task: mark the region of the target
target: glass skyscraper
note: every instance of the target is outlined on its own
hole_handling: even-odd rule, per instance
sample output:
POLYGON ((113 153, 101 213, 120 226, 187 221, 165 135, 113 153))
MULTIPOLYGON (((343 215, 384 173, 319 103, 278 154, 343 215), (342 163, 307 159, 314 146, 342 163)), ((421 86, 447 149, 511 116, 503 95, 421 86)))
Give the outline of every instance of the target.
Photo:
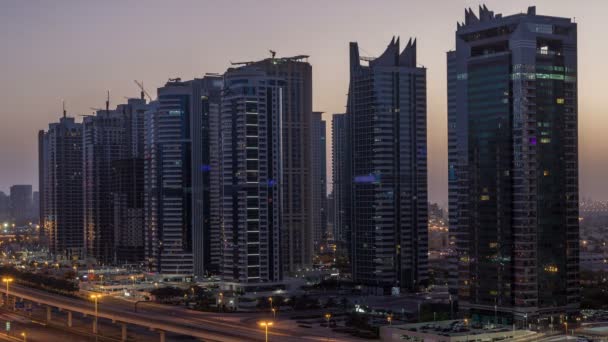
POLYGON ((465 11, 465 23, 458 23, 456 34, 456 49, 447 53, 448 74, 449 190, 450 229, 454 249, 451 288, 458 296, 461 307, 470 310, 475 320, 505 323, 531 321, 557 323, 560 316, 576 312, 579 305, 578 240, 577 81, 577 42, 576 25, 570 19, 537 15, 535 7, 530 7, 526 13, 504 16, 495 13, 482 6, 477 17, 470 9, 465 11))
POLYGON ((416 66, 416 42, 410 41, 401 52, 398 39, 393 39, 381 56, 376 58, 360 57, 358 43, 350 43, 350 83, 347 108, 350 134, 351 197, 351 259, 354 281, 377 287, 397 287, 409 290, 414 290, 425 284, 428 278, 427 243, 427 181, 426 106, 426 68, 416 66))

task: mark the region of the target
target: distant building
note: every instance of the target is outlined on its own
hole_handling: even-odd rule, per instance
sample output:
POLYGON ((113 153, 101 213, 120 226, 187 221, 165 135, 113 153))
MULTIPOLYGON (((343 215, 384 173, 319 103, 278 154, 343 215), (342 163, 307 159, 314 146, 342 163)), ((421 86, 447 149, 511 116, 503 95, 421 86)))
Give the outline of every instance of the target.
POLYGON ((0 224, 2 224, 9 221, 11 217, 10 206, 10 197, 4 193, 5 192, 0 191, 0 224))
POLYGON ((70 258, 78 258, 84 255, 83 191, 82 124, 75 122, 74 118, 66 117, 65 113, 58 123, 51 123, 47 131, 39 131, 39 163, 40 180, 39 189, 40 193, 41 231, 49 246, 49 250, 54 254, 70 258))
POLYGON ((350 82, 347 109, 350 125, 349 145, 351 158, 351 241, 351 259, 353 280, 370 286, 395 287, 415 291, 428 283, 427 209, 426 69, 416 65, 416 42, 409 41, 404 50, 400 51, 399 39, 393 39, 381 56, 372 59, 360 57, 358 43, 350 43, 350 82))
POLYGON ((321 244, 326 237, 327 233, 327 197, 326 152, 326 123, 322 118, 322 112, 313 112, 311 123, 311 157, 312 165, 311 169, 312 201, 312 209, 313 240, 316 252, 318 252, 321 244))
POLYGON ((39 191, 34 191, 32 197, 32 206, 29 214, 31 222, 35 224, 39 223, 39 214, 40 206, 39 208, 40 200, 40 195, 39 191))
POLYGON ((452 292, 458 295, 460 307, 470 311, 473 319, 487 322, 497 320, 508 324, 540 319, 545 322, 576 313, 580 304, 579 271, 578 163, 577 148, 577 26, 571 19, 537 15, 535 7, 529 7, 527 12, 502 17, 481 5, 478 18, 470 9, 465 11, 465 23, 458 23, 455 36, 457 49, 447 53, 448 77, 448 164, 450 233, 455 239, 455 253, 452 292))
POLYGON ((32 185, 14 185, 10 187, 10 205, 11 215, 13 222, 16 226, 20 226, 25 225, 29 223, 31 218, 31 213, 33 201, 32 200, 32 185))
POLYGON ((285 171, 283 152, 288 146, 296 146, 282 142, 288 136, 284 127, 287 123, 281 114, 285 112, 287 104, 286 82, 283 77, 271 75, 264 67, 255 64, 231 69, 224 74, 224 89, 222 93, 221 118, 220 181, 222 192, 221 226, 223 227, 221 276, 226 281, 240 283, 276 282, 282 279, 283 273, 282 261, 288 262, 288 255, 282 255, 280 235, 284 233, 288 235, 288 230, 281 230, 282 225, 289 224, 284 219, 286 202, 290 197, 285 194, 287 188, 283 185, 284 177, 288 176, 285 171))

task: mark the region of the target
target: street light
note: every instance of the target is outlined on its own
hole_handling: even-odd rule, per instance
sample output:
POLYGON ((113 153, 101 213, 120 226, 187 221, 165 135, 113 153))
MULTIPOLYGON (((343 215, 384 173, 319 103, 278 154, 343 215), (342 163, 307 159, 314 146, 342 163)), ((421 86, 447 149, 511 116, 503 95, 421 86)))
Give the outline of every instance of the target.
POLYGON ((95 318, 93 328, 93 333, 96 334, 97 334, 98 326, 98 299, 102 297, 102 295, 98 294, 93 294, 89 297, 94 300, 95 310, 95 318))
POLYGON ((329 330, 329 323, 332 316, 331 317, 331 313, 326 313, 324 316, 327 322, 327 327, 329 330))
POLYGON ((276 309, 274 308, 271 309, 273 314, 273 319, 276 319, 276 309))
POLYGON ((564 322, 565 327, 566 337, 568 334, 568 322, 566 322, 568 321, 564 322))
POLYGON ((26 332, 22 332, 21 335, 23 338, 23 342, 27 342, 27 336, 26 332))
POLYGON ((389 325, 393 325, 392 324, 393 317, 392 314, 387 316, 387 320, 389 323, 389 325))
POLYGON ((260 326, 265 328, 265 341, 268 342, 268 327, 273 325, 273 322, 271 321, 263 321, 259 323, 260 326))
POLYGON ((9 277, 5 277, 1 280, 6 283, 6 305, 8 308, 9 302, 9 284, 14 281, 14 279, 9 277))

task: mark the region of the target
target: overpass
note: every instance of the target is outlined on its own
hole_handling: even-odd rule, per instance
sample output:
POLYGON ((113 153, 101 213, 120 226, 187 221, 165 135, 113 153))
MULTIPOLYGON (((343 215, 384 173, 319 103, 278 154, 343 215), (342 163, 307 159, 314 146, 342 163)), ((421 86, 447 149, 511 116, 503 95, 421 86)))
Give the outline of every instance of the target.
MULTIPOLYGON (((232 342, 249 341, 265 341, 258 329, 255 334, 238 326, 226 327, 219 323, 217 327, 212 323, 202 324, 189 321, 181 317, 170 317, 157 313, 138 313, 121 310, 106 308, 100 303, 97 314, 98 319, 106 319, 122 325, 121 340, 127 341, 127 325, 136 325, 158 332, 160 342, 165 342, 167 332, 199 338, 205 341, 215 342, 220 341, 232 342)), ((87 316, 95 317, 96 313, 92 302, 83 300, 79 298, 71 298, 53 294, 16 285, 12 285, 9 290, 9 295, 21 301, 23 300, 46 306, 46 322, 52 322, 52 307, 67 312, 67 326, 72 327, 72 314, 77 313, 87 316)), ((6 288, 0 287, 0 293, 6 293, 6 288)))

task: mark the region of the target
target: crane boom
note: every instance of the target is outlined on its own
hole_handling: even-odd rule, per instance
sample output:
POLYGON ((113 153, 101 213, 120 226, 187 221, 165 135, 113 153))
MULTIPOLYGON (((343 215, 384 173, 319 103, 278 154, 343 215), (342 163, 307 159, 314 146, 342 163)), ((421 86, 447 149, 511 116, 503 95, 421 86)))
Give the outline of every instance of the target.
POLYGON ((134 80, 134 81, 140 89, 141 91, 140 96, 141 94, 141 99, 144 99, 144 95, 148 97, 149 101, 152 101, 152 98, 145 89, 144 86, 143 82, 137 81, 139 80, 134 80))

